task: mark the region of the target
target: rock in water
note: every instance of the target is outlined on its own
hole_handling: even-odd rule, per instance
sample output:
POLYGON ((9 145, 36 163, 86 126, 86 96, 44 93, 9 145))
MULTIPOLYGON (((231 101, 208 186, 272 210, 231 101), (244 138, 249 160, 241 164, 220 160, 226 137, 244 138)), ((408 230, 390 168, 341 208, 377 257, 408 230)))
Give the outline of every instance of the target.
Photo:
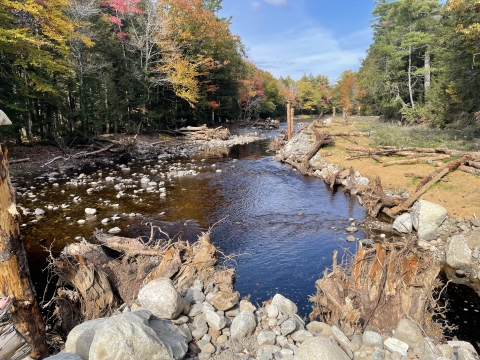
POLYGON ((96 209, 92 208, 85 208, 85 213, 88 215, 95 215, 97 211, 96 209))
POLYGON ((452 237, 449 243, 446 248, 446 261, 449 266, 453 268, 457 269, 463 266, 470 265, 472 258, 472 251, 467 243, 467 238, 462 235, 457 235, 452 237))
POLYGON ((239 340, 252 335, 255 330, 256 326, 256 321, 255 316, 251 310, 245 310, 239 314, 233 319, 230 330, 231 336, 233 338, 239 339, 239 340))
POLYGON ((447 210, 443 206, 423 200, 419 200, 414 206, 411 216, 413 226, 417 231, 418 240, 430 240, 436 238, 438 229, 445 219, 447 215, 447 210))
POLYGON ((282 294, 277 294, 273 297, 271 305, 276 305, 276 306, 288 314, 292 315, 297 313, 298 309, 295 303, 281 295, 282 294))
POLYGON ((323 336, 319 336, 310 338, 305 341, 301 344, 297 353, 298 360, 350 360, 346 353, 342 350, 328 338, 323 336))
POLYGON ((395 230, 401 233, 409 233, 411 232, 413 227, 412 220, 410 213, 405 213, 396 218, 392 226, 394 230, 395 230))
POLYGON ((141 305, 146 309, 151 311, 156 316, 160 318, 173 319, 177 317, 183 310, 183 300, 180 294, 176 289, 172 281, 168 278, 159 278, 150 282, 139 291, 138 298, 141 305))
POLYGON ((147 321, 132 313, 125 313, 111 318, 110 318, 97 330, 90 349, 89 356, 89 360, 124 360, 139 359, 166 360, 174 359, 172 349, 159 338, 157 334, 152 328, 148 326, 147 321))
POLYGON ((83 322, 72 329, 68 335, 65 345, 65 351, 73 353, 78 354, 81 358, 85 360, 89 358, 90 347, 96 333, 97 329, 103 325, 107 319, 103 318, 83 322))

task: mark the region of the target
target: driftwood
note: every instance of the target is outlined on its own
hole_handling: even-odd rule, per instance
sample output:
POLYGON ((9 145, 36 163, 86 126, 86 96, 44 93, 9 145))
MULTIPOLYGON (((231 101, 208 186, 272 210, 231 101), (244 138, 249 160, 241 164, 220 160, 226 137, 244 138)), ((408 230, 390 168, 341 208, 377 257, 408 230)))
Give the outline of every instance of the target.
POLYGON ((439 156, 431 157, 427 157, 413 158, 402 160, 397 160, 383 163, 383 166, 386 167, 394 165, 409 165, 413 164, 430 163, 440 160, 449 159, 451 155, 437 155, 439 156))
POLYGON ((368 137, 372 134, 368 132, 349 131, 344 131, 346 132, 331 132, 330 135, 333 136, 352 137, 368 137))
POLYGON ((465 162, 470 160, 472 156, 471 154, 467 154, 461 158, 450 162, 445 165, 445 166, 438 169, 433 172, 424 178, 417 186, 417 191, 430 181, 440 173, 447 169, 450 171, 454 170, 465 163, 465 162))
POLYGON ((209 128, 205 125, 198 127, 186 127, 175 131, 177 134, 184 135, 187 139, 192 140, 211 140, 215 139, 226 140, 230 137, 230 133, 228 129, 221 127, 219 127, 212 129, 209 128))
POLYGON ((16 329, 11 319, 11 308, 13 304, 13 300, 8 297, 6 298, 1 298, 0 303, 3 305, 0 308, 0 359, 6 359, 17 360, 22 359, 29 355, 31 351, 31 346, 26 340, 16 329))
MULTIPOLYGON (((413 173, 405 173, 404 176, 407 177, 423 179, 426 175, 419 174, 413 173)), ((439 180, 442 182, 448 182, 451 180, 447 177, 443 177, 439 180)))
POLYGON ((376 244, 374 248, 370 250, 364 249, 360 243, 356 255, 345 264, 337 264, 337 254, 334 254, 333 263, 331 271, 326 270, 322 279, 316 282, 317 294, 309 299, 314 305, 310 320, 318 318, 330 325, 338 326, 346 335, 352 335, 356 331, 363 332, 369 325, 391 334, 401 319, 408 318, 416 323, 430 336, 436 336, 441 335, 441 326, 432 320, 433 316, 439 313, 438 305, 432 297, 432 292, 439 286, 437 278, 440 268, 439 264, 433 259, 429 253, 419 253, 413 243, 406 242, 393 244, 387 243, 376 244))
POLYGON ((470 166, 462 165, 458 167, 458 171, 459 170, 463 172, 472 174, 476 174, 480 173, 480 170, 477 168, 470 166))
POLYGON ((9 164, 13 164, 17 163, 26 162, 30 161, 30 158, 25 158, 21 159, 9 160, 9 164))
MULTIPOLYGON (((368 214, 373 217, 376 218, 379 212, 384 208, 391 208, 402 203, 403 200, 394 198, 387 195, 385 193, 382 186, 380 177, 377 177, 375 181, 368 186, 359 188, 356 193, 361 194, 363 201, 363 206, 367 208, 368 214)), ((387 215, 391 212, 386 211, 387 215)))

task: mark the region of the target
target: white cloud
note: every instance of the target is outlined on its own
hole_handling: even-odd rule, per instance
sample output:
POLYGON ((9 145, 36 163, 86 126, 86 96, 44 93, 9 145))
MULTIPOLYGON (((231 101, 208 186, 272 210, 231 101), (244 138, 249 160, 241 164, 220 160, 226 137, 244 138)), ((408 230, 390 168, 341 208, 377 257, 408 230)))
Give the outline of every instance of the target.
POLYGON ((274 6, 279 7, 288 7, 288 4, 286 0, 263 0, 267 3, 274 6))
POLYGON ((349 69, 356 70, 360 63, 359 59, 365 57, 365 51, 371 39, 371 30, 364 30, 350 34, 340 39, 336 39, 329 31, 318 26, 299 26, 288 31, 280 33, 261 39, 255 44, 250 44, 250 55, 259 67, 270 72, 276 77, 289 75, 295 79, 299 79, 304 73, 325 74, 333 81, 337 79, 342 71, 349 69))

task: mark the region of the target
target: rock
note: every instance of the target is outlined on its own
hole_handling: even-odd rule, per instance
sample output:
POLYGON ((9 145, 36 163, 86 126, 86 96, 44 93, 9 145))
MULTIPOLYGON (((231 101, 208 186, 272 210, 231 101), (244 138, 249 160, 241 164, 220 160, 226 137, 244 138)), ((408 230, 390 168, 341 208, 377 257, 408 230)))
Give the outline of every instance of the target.
POLYGON ((396 338, 388 338, 384 343, 385 348, 392 353, 397 352, 403 356, 407 356, 407 352, 409 345, 404 342, 396 338))
POLYGON ((350 226, 352 227, 347 227, 346 230, 348 233, 354 233, 358 231, 358 228, 354 226, 350 226))
POLYGON ((191 306, 189 312, 188 311, 188 316, 192 318, 203 312, 203 310, 204 306, 202 302, 202 304, 195 304, 191 306))
POLYGON ((95 215, 97 211, 96 209, 92 208, 85 208, 85 213, 88 215, 95 215))
POLYGON ((363 186, 368 186, 369 184, 369 180, 368 178, 359 176, 360 177, 355 177, 355 182, 358 184, 356 185, 363 186))
POLYGON ((288 318, 290 319, 285 320, 280 326, 281 334, 284 336, 288 335, 295 331, 297 327, 297 325, 294 319, 288 318))
POLYGON ((249 310, 245 310, 235 317, 232 322, 230 329, 231 335, 232 338, 241 339, 252 335, 255 330, 256 325, 256 320, 253 312, 249 310))
POLYGON ((331 337, 329 336, 333 335, 332 328, 327 324, 323 322, 313 321, 306 325, 308 331, 315 335, 321 335, 327 337, 331 337))
POLYGON ((187 291, 187 293, 184 298, 184 300, 188 301, 189 303, 194 304, 203 303, 205 300, 205 296, 202 291, 199 290, 194 288, 189 288, 187 291))
POLYGON ((172 351, 174 359, 183 359, 185 355, 188 350, 188 343, 189 337, 178 327, 172 324, 170 321, 157 318, 158 317, 152 317, 148 322, 148 324, 155 332, 162 342, 170 347, 172 351))
POLYGON ((239 303, 240 296, 239 292, 230 292, 232 293, 222 291, 218 293, 209 301, 216 309, 220 310, 225 311, 230 309, 239 303))
POLYGON ((193 325, 194 329, 192 332, 192 336, 197 339, 199 339, 203 337, 208 331, 208 326, 203 313, 194 318, 193 325))
POLYGON ((464 348, 469 351, 475 354, 478 354, 473 346, 473 345, 468 342, 464 341, 447 341, 447 344, 458 350, 458 348, 464 348))
MULTIPOLYGON (((257 355, 261 356, 263 354, 273 354, 281 351, 282 350, 279 346, 271 345, 262 345, 257 351, 257 355)), ((272 357, 273 359, 273 356, 272 357)))
POLYGON ((475 217, 473 217, 471 221, 472 226, 479 227, 480 227, 480 220, 475 217))
POLYGON ((346 335, 336 326, 332 326, 332 332, 335 339, 343 350, 345 351, 350 358, 353 358, 353 353, 351 349, 350 348, 350 341, 346 335))
POLYGON ((454 354, 453 347, 447 344, 439 344, 435 346, 439 351, 442 356, 446 358, 451 358, 453 355, 454 354))
POLYGON ((204 314, 206 322, 208 323, 209 327, 210 327, 218 331, 222 330, 226 325, 227 321, 225 317, 216 312, 210 311, 206 311, 204 314))
POLYGON ((239 307, 240 312, 244 311, 245 310, 249 310, 253 312, 256 311, 256 308, 250 301, 246 300, 241 300, 240 303, 240 309, 239 307))
POLYGON ((474 360, 478 359, 473 355, 473 353, 462 347, 459 347, 457 350, 457 356, 458 360, 474 360))
POLYGON ((395 230, 401 233, 409 233, 411 232, 413 228, 412 219, 410 213, 404 213, 396 218, 392 226, 394 230, 395 230))
POLYGON ((65 345, 65 350, 68 352, 74 353, 80 356, 82 359, 87 360, 89 357, 89 350, 97 329, 104 324, 107 319, 103 318, 83 322, 72 329, 68 335, 65 345))
POLYGON ((260 346, 265 345, 274 345, 276 340, 276 336, 274 332, 266 330, 264 330, 259 333, 257 337, 257 341, 260 346))
POLYGON ((151 311, 156 316, 160 318, 173 319, 177 317, 183 310, 183 302, 180 294, 174 286, 172 281, 168 278, 162 278, 162 277, 154 280, 145 285, 139 292, 138 299, 141 305, 146 309, 151 311))
POLYGON ((417 230, 417 236, 419 240, 430 240, 436 238, 437 236, 438 229, 445 219, 447 215, 447 210, 443 206, 423 200, 419 200, 413 207, 411 215, 413 227, 417 230))
POLYGON ((35 215, 38 216, 42 216, 46 213, 45 212, 44 210, 40 208, 36 208, 35 211, 35 215))
POLYGON ((226 342, 228 339, 229 338, 225 335, 221 335, 217 338, 216 342, 219 344, 223 344, 226 343, 226 342))
POLYGON ((108 230, 109 235, 110 234, 116 234, 122 231, 121 230, 119 227, 115 227, 108 230))
POLYGON ((147 325, 147 321, 132 313, 125 313, 120 315, 111 317, 100 327, 97 330, 90 348, 89 357, 90 360, 120 360, 141 359, 153 359, 157 360, 170 359, 174 359, 172 349, 161 340, 153 329, 147 325))
POLYGON ((298 351, 296 355, 299 360, 349 360, 350 358, 335 344, 328 338, 320 335, 320 336, 308 339, 301 344, 298 351))
POLYGON ((308 339, 308 338, 313 337, 313 334, 306 330, 299 330, 291 334, 292 339, 297 343, 302 343, 308 339))
POLYGON ((372 360, 384 360, 385 358, 385 352, 382 350, 378 349, 372 354, 371 359, 372 360))
MULTIPOLYGON (((68 352, 64 352, 66 353, 60 353, 46 358, 43 360, 82 360, 82 358, 78 355, 74 353, 68 352)), ((24 359, 30 359, 30 357, 28 357, 24 359)))
POLYGON ((266 311, 267 315, 269 318, 273 318, 276 319, 279 313, 279 308, 275 305, 269 304, 268 306, 267 304, 266 311))
POLYGON ((368 346, 373 347, 378 347, 383 348, 383 340, 380 334, 377 333, 372 331, 365 331, 363 334, 362 339, 363 343, 368 346))
POLYGON ((349 242, 355 242, 356 240, 356 238, 354 236, 350 235, 346 237, 346 241, 349 242))
POLYGON ((453 268, 459 268, 470 264, 472 260, 472 250, 468 247, 467 242, 467 238, 462 235, 456 235, 451 238, 450 242, 446 248, 446 261, 449 266, 453 268))
POLYGON ((271 303, 272 305, 276 305, 277 307, 285 312, 290 315, 296 314, 298 311, 298 309, 294 302, 286 298, 280 294, 276 294, 273 298, 271 303))
POLYGON ((397 339, 402 341, 409 345, 410 349, 419 348, 423 347, 424 343, 424 340, 422 332, 419 326, 414 323, 408 319, 402 319, 397 326, 394 336, 397 339))

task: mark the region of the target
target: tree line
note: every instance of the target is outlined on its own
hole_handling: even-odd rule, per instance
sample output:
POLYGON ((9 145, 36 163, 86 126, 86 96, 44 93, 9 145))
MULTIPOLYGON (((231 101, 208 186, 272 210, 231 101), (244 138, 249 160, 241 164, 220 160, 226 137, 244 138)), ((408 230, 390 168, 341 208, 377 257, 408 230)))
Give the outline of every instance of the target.
POLYGON ((382 115, 388 119, 396 119, 406 124, 426 123, 439 127, 452 127, 473 130, 480 134, 480 102, 477 97, 480 87, 480 0, 451 0, 445 3, 435 0, 399 0, 395 1, 377 0, 373 13, 373 41, 357 75, 357 99, 361 105, 363 114, 382 115))

